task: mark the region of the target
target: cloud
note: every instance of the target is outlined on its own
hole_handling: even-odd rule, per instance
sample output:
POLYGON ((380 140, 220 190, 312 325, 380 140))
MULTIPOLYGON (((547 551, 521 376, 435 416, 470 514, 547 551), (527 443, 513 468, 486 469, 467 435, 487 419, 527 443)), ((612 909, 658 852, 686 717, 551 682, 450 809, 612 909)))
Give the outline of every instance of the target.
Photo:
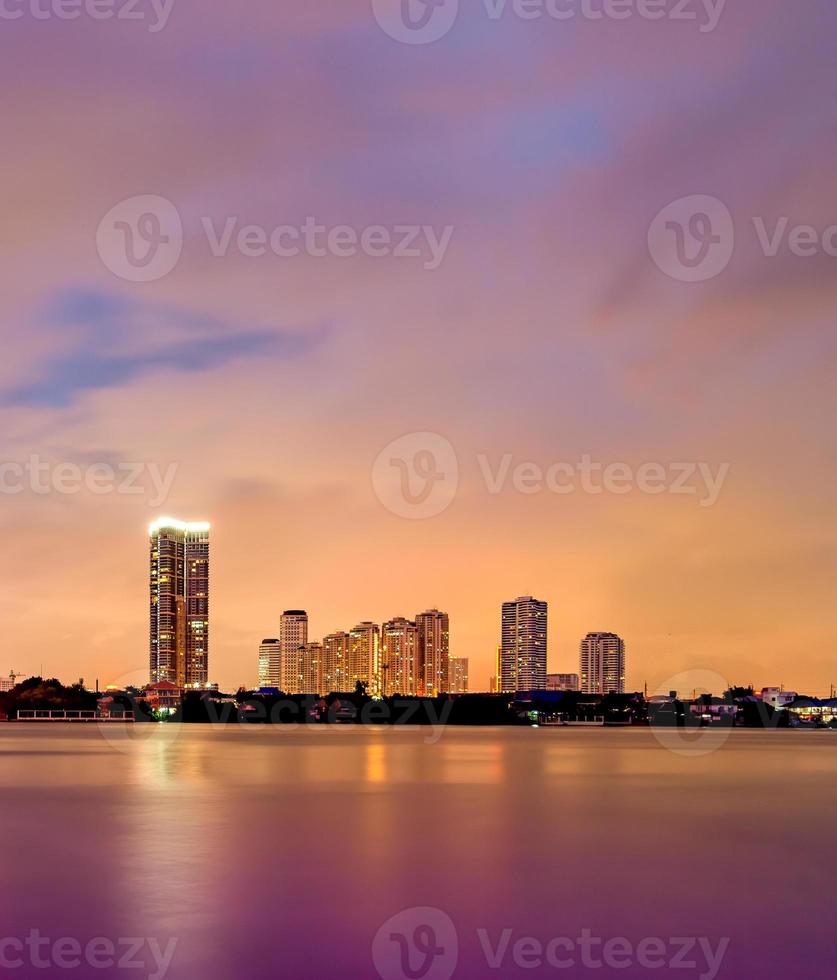
POLYGON ((68 407, 87 391, 116 387, 158 371, 193 373, 221 367, 243 357, 268 356, 286 359, 302 356, 319 345, 329 331, 325 326, 301 330, 280 330, 276 328, 243 329, 205 313, 165 306, 144 304, 127 298, 95 291, 71 290, 51 297, 40 317, 41 329, 57 334, 69 330, 73 339, 70 349, 44 359, 33 380, 0 392, 0 405, 15 407, 27 406, 68 407))

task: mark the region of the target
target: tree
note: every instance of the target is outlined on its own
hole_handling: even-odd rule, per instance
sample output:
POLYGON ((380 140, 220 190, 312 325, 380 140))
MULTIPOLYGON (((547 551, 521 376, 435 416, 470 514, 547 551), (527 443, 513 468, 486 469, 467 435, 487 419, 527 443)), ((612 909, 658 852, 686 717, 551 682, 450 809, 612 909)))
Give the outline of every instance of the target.
POLYGON ((750 686, 745 687, 741 686, 733 686, 724 692, 723 697, 724 701, 729 703, 749 697, 754 696, 754 689, 750 686))

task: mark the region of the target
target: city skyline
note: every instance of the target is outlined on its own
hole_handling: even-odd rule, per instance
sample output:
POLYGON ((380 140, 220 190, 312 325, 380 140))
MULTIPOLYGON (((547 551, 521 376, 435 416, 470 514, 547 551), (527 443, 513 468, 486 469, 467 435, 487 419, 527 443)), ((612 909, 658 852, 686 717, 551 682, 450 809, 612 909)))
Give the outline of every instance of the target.
MULTIPOLYGON (((434 696, 445 693, 465 693, 469 686, 469 657, 450 655, 450 615, 435 608, 416 614, 411 621, 400 615, 381 624, 366 620, 349 631, 339 630, 309 643, 309 617, 306 609, 287 609, 280 615, 278 637, 261 639, 256 665, 259 687, 280 689, 289 694, 351 691, 360 683, 371 693, 434 696)), ((149 525, 150 569, 150 684, 165 681, 183 689, 209 687, 211 680, 209 669, 209 546, 210 524, 162 516, 149 525)), ((573 675, 548 674, 548 603, 528 595, 502 603, 500 641, 497 651, 496 673, 490 677, 487 689, 504 693, 547 689, 549 680, 573 675)), ((621 693, 625 691, 625 643, 616 634, 590 631, 580 643, 580 690, 586 693, 621 693)))
MULTIPOLYGON (((320 683, 324 690, 352 689, 359 679, 375 692, 418 694, 443 691, 431 681, 445 676, 449 694, 454 689, 453 660, 458 660, 458 681, 470 674, 471 655, 450 653, 450 616, 434 608, 415 615, 413 621, 399 616, 382 624, 367 620, 349 630, 326 634, 321 641, 308 642, 308 611, 301 609, 284 610, 279 619, 279 637, 261 639, 256 660, 257 686, 281 688, 289 693, 303 693, 320 683)), ((190 522, 164 516, 149 524, 150 556, 150 682, 165 680, 183 687, 204 687, 213 682, 209 669, 209 522, 190 522)), ((578 690, 588 693, 623 692, 630 689, 625 676, 625 642, 616 633, 589 630, 579 643, 578 674, 556 672, 548 653, 548 603, 528 595, 502 603, 500 639, 486 685, 479 682, 470 689, 477 691, 541 689, 573 689, 569 679, 578 678, 578 690), (520 682, 512 687, 512 677, 520 682)))
MULTIPOLYGON (((287 609, 279 616, 279 637, 261 639, 254 664, 259 687, 277 687, 289 694, 352 690, 359 680, 372 693, 432 696, 442 693, 461 693, 469 689, 470 655, 450 652, 450 614, 434 608, 416 614, 411 621, 400 615, 381 623, 366 619, 351 630, 326 634, 321 641, 309 641, 309 619, 307 609, 287 609)), ((150 555, 150 655, 148 679, 152 685, 162 680, 184 689, 224 686, 211 679, 209 663, 209 545, 211 524, 161 516, 147 526, 150 555)), ((626 682, 626 641, 610 631, 588 631, 579 644, 578 673, 556 672, 548 650, 548 602, 525 595, 501 604, 500 642, 493 658, 493 671, 484 687, 479 682, 469 690, 497 693, 532 690, 570 690, 601 695, 641 689, 626 682)), ((716 675, 724 687, 747 686, 745 680, 727 681, 716 675)), ((681 673, 674 679, 688 686, 688 677, 681 673)), ((770 691, 785 691, 785 681, 777 687, 764 687, 770 691)), ((232 684, 231 689, 252 686, 246 683, 232 684)), ((664 684, 656 689, 662 697, 664 684)))
MULTIPOLYGON (((442 693, 463 693, 469 690, 470 657, 450 654, 450 614, 431 608, 408 619, 399 615, 383 622, 364 621, 350 631, 339 630, 325 635, 321 641, 308 642, 308 610, 286 610, 280 618, 280 635, 286 623, 292 623, 293 667, 288 673, 283 668, 283 642, 278 638, 263 639, 258 649, 258 686, 281 689, 290 694, 353 690, 359 681, 372 693, 432 696, 442 693)), ((601 694, 627 692, 625 641, 612 632, 590 631, 580 642, 578 673, 547 672, 549 663, 547 641, 548 603, 528 595, 501 604, 501 641, 497 649, 497 672, 489 677, 487 685, 473 690, 495 693, 535 690, 570 690, 601 694)))
MULTIPOLYGON (((632 642, 632 676, 627 685, 634 689, 664 690, 675 681, 688 684, 683 678, 684 673, 719 670, 708 656, 696 661, 673 656, 657 663, 655 668, 644 670, 636 665, 643 660, 641 648, 632 642)), ((241 647, 230 652, 229 647, 219 655, 217 645, 213 642, 214 660, 207 679, 211 682, 217 678, 222 687, 233 689, 251 682, 254 670, 235 667, 244 660, 252 659, 253 642, 257 646, 260 638, 258 632, 253 632, 246 651, 241 647)), ((722 666, 719 674, 731 684, 748 684, 753 677, 769 677, 768 683, 780 684, 790 688, 824 692, 830 690, 832 681, 826 680, 807 685, 797 680, 800 664, 794 664, 793 674, 785 664, 776 670, 753 663, 747 673, 722 666)), ((571 671, 577 669, 579 640, 563 628, 564 623, 572 621, 573 609, 578 606, 573 596, 573 604, 562 612, 562 629, 548 627, 549 647, 547 672, 571 671)), ((98 666, 88 667, 82 649, 72 672, 114 681, 146 682, 148 670, 125 661, 117 650, 115 656, 99 659, 98 666)), ((464 647, 459 654, 470 660, 471 690, 488 690, 495 671, 496 638, 486 653, 484 648, 464 647)), ((45 674, 62 675, 63 662, 44 657, 30 667, 24 662, 25 658, 16 656, 17 662, 28 668, 26 673, 37 674, 42 668, 45 674)), ((264 597, 250 594, 248 598, 263 607, 268 600, 264 597)), ((485 622, 491 623, 492 614, 486 605, 483 610, 485 622)), ((578 635, 582 637, 588 632, 587 623, 578 628, 578 635)), ((381 579, 381 593, 387 592, 387 580, 381 579)), ((163 518, 155 523, 186 523, 163 518)), ((484 633, 491 633, 491 625, 481 627, 484 633)), ((467 635, 467 625, 462 630, 462 635, 467 635)), ((223 570, 219 577, 225 579, 223 570)), ((226 611, 222 618, 228 619, 226 611)), ((196 526, 205 526, 201 521, 196 526)))

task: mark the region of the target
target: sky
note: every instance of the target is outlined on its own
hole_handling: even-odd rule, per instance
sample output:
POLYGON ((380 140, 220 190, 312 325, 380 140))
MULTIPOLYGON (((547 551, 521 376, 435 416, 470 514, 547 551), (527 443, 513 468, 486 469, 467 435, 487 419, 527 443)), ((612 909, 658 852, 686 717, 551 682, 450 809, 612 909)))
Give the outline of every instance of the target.
POLYGON ((0 361, 0 517, 4 558, 0 669, 119 684, 148 674, 147 524, 161 515, 212 522, 211 676, 227 689, 256 682, 258 641, 276 634, 283 609, 307 608, 312 637, 434 607, 450 612, 452 654, 470 657, 471 689, 488 689, 503 601, 529 593, 549 602, 549 670, 577 671, 579 639, 591 630, 616 631, 626 640, 630 689, 691 689, 697 677, 823 693, 837 680, 835 660, 835 299, 837 263, 834 102, 837 73, 837 9, 823 0, 706 2, 445 0, 440 8, 391 0, 248 1, 244 8, 187 0, 123 2, 7 0, 0 10, 3 152, 0 158, 3 357, 0 361))

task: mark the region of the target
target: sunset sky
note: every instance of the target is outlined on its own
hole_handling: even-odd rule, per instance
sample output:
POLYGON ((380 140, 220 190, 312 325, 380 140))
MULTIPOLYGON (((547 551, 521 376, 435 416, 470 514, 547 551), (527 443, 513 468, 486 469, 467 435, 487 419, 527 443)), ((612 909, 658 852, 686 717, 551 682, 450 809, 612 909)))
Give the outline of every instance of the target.
POLYGON ((579 639, 589 630, 617 631, 627 643, 629 689, 668 687, 676 674, 712 671, 729 681, 824 693, 837 678, 834 655, 837 536, 833 511, 837 256, 792 254, 791 228, 837 225, 833 107, 837 77, 837 7, 813 0, 730 0, 712 32, 692 21, 491 18, 482 0, 463 0, 453 29, 433 43, 409 45, 387 36, 367 0, 249 0, 243 7, 176 0, 162 30, 143 22, 18 18, 0 22, 3 140, 0 162, 3 357, 0 363, 0 461, 23 464, 36 454, 48 464, 178 466, 170 495, 160 504, 148 493, 4 493, 0 498, 4 556, 1 668, 108 684, 148 678, 147 525, 160 514, 213 522, 211 670, 223 688, 256 682, 258 641, 276 633, 283 608, 307 608, 313 636, 436 606, 450 612, 452 654, 471 657, 471 689, 487 689, 503 601, 527 593, 549 601, 549 669, 577 671, 579 639), (270 230, 314 218, 328 228, 414 225, 452 232, 438 269, 424 256, 213 254, 204 224, 221 230, 229 217, 270 230), (597 463, 730 466, 716 503, 702 507, 700 494, 519 492, 511 482, 491 494, 479 458, 496 470, 509 453, 512 464, 597 463), (733 216, 736 248, 728 267, 706 282, 684 282, 663 273, 649 246, 649 226, 667 204, 696 194, 718 198, 733 216), (173 271, 148 283, 120 279, 97 251, 97 228, 111 209, 139 194, 166 198, 183 219, 183 252, 173 271), (373 465, 386 446, 406 434, 428 432, 450 442, 458 461, 459 486, 449 508, 420 521, 392 512, 373 483, 373 465), (759 244, 758 221, 771 237, 782 217, 790 223, 774 257, 759 244))

